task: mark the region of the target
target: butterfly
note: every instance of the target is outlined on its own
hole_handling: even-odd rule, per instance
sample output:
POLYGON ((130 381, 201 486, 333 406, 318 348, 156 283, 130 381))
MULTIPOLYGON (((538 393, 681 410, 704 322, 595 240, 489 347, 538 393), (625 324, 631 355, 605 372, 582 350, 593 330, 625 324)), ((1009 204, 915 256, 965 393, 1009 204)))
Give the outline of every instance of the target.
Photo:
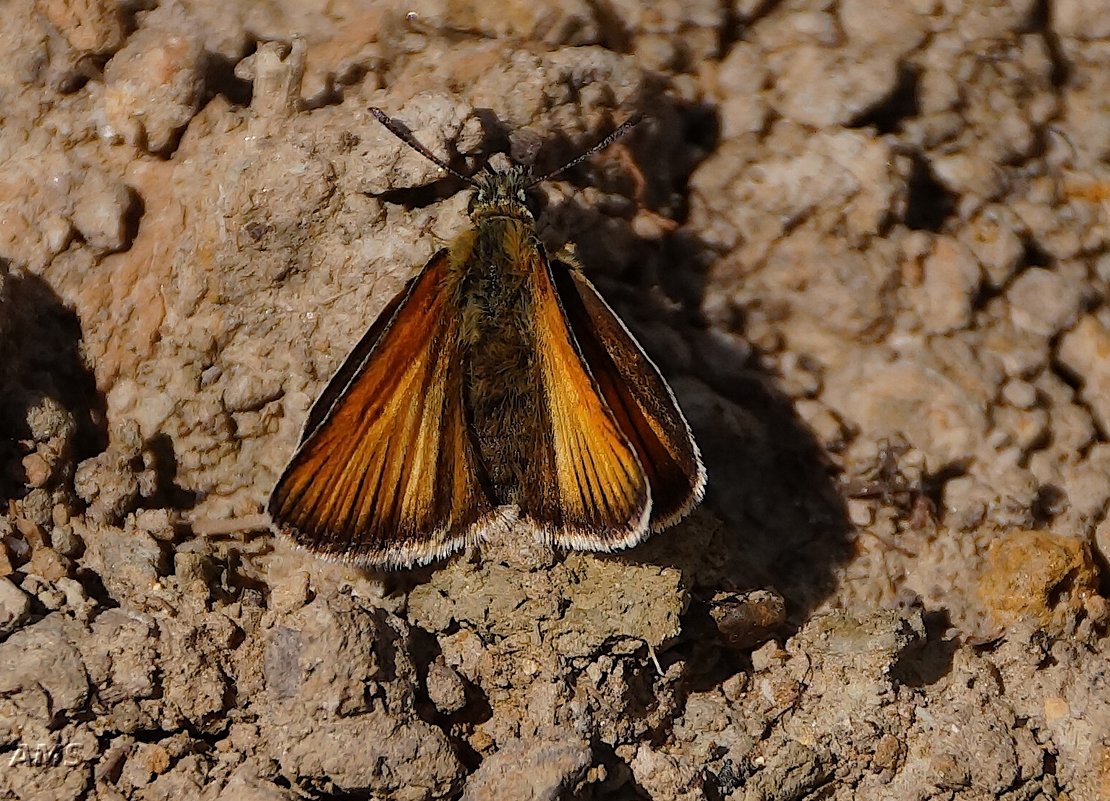
POLYGON ((641 120, 634 116, 594 147, 552 173, 536 178, 524 166, 463 176, 420 144, 402 124, 373 107, 373 116, 404 143, 473 188, 468 212, 473 225, 431 258, 422 270, 389 302, 313 404, 296 451, 270 495, 268 510, 277 529, 311 552, 375 568, 405 568, 427 563, 479 542, 495 530, 513 527, 560 548, 605 551, 627 548, 683 518, 702 498, 707 476, 695 440, 668 384, 618 317, 593 286, 569 249, 549 257, 538 237, 527 190, 609 145, 641 120))

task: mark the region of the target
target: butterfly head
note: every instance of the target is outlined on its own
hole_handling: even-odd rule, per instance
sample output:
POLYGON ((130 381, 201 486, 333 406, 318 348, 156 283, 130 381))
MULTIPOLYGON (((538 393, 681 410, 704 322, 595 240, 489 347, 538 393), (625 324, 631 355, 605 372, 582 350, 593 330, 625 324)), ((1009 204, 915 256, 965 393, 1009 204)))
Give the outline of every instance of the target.
POLYGON ((468 211, 472 219, 494 216, 508 216, 530 220, 534 217, 527 191, 535 183, 529 169, 519 166, 512 166, 505 170, 484 172, 473 176, 474 192, 470 200, 468 211))

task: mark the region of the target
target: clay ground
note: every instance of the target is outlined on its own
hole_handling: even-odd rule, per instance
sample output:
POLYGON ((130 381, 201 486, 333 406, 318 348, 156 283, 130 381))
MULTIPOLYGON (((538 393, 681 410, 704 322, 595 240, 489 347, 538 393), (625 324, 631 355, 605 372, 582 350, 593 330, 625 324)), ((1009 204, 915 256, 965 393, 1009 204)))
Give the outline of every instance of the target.
POLYGON ((0 394, 0 797, 26 799, 898 799, 1110 799, 1110 655, 1106 568, 1110 550, 1110 16, 1100 0, 849 0, 392 2, 7 0, 0 23, 0 394), (320 561, 271 536, 260 512, 317 392, 383 306, 437 248, 466 226, 467 192, 386 133, 367 111, 374 104, 403 120, 427 146, 467 172, 497 152, 550 168, 594 143, 636 111, 649 118, 621 142, 547 186, 540 233, 553 247, 572 240, 587 271, 669 378, 704 451, 711 481, 703 507, 676 527, 620 555, 548 553, 518 532, 427 569, 383 576, 320 561))

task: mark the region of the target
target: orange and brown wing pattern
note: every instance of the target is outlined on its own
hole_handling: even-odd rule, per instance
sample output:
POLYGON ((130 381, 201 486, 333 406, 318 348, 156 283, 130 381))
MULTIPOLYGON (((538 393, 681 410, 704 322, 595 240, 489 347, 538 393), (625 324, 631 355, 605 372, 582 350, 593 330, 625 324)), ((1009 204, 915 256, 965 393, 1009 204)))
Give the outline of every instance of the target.
POLYGON ((576 265, 556 259, 552 268, 554 279, 571 328, 587 364, 621 430, 635 448, 650 485, 652 498, 651 529, 656 532, 680 520, 702 499, 706 481, 706 472, 691 432, 667 383, 625 326, 576 265))
POLYGON ((320 402, 330 401, 330 408, 315 410, 309 419, 317 425, 306 436, 271 495, 269 510, 276 524, 299 544, 319 552, 374 566, 408 566, 444 556, 479 536, 496 514, 481 484, 481 473, 468 436, 463 406, 462 375, 459 367, 457 318, 447 287, 449 258, 445 250, 436 255, 393 307, 392 317, 371 340, 374 328, 350 357, 359 361, 354 368, 346 364, 337 375, 351 377, 340 386, 326 390, 320 402))
POLYGON ((528 485, 534 489, 523 501, 521 515, 538 527, 546 540, 567 548, 613 550, 634 545, 647 536, 651 504, 650 490, 635 450, 623 434, 583 362, 568 325, 555 288, 548 263, 538 246, 522 241, 519 259, 533 278, 534 323, 536 330, 538 373, 550 428, 549 443, 552 454, 554 487, 544 486, 543 475, 535 475, 528 485))

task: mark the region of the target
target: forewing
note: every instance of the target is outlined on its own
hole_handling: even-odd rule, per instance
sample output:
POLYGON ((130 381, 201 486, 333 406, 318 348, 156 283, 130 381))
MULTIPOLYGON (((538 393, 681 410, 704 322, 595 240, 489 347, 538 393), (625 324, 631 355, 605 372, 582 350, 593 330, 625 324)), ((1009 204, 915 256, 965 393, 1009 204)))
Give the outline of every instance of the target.
POLYGON ((650 484, 652 501, 651 528, 659 531, 683 518, 702 498, 707 476, 696 443, 669 386, 628 330, 576 265, 556 260, 552 266, 552 274, 572 331, 590 371, 621 430, 634 447, 650 484))
POLYGON ((274 490, 268 507, 276 524, 296 542, 316 552, 375 566, 394 567, 422 563, 447 554, 476 538, 494 518, 495 510, 481 484, 480 469, 467 433, 463 409, 462 376, 458 363, 458 319, 446 288, 448 257, 445 251, 436 255, 394 305, 393 317, 380 328, 375 341, 351 354, 358 364, 343 366, 320 400, 328 409, 317 412, 318 422, 307 435, 274 490))
POLYGON ((581 358, 557 295, 548 263, 538 245, 519 243, 519 259, 531 263, 538 370, 545 400, 552 460, 535 459, 535 464, 553 464, 553 476, 533 474, 525 489, 532 489, 522 505, 522 515, 539 527, 548 540, 565 547, 608 551, 635 545, 647 535, 651 503, 649 487, 634 449, 621 431, 581 358))

